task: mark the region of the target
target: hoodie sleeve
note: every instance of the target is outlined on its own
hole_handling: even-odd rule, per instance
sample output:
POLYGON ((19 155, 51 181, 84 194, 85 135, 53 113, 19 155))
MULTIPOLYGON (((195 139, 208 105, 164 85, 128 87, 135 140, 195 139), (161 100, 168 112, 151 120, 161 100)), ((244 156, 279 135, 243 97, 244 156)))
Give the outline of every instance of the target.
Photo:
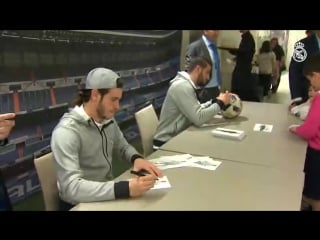
POLYGON ((319 134, 320 124, 320 120, 319 122, 320 116, 320 94, 317 94, 312 102, 311 106, 304 123, 299 127, 296 129, 296 133, 303 138, 307 140, 308 140, 314 137, 318 134, 319 134))
POLYGON ((202 106, 199 102, 195 95, 194 90, 191 86, 189 87, 184 87, 178 84, 172 88, 172 91, 168 92, 171 96, 174 101, 181 112, 183 114, 196 126, 200 126, 211 119, 220 111, 220 107, 218 103, 214 103, 208 106, 206 102, 206 107, 202 106))
MULTIPOLYGON (((56 166, 60 194, 62 195, 63 200, 67 201, 74 204, 81 202, 87 202, 111 200, 115 199, 115 181, 100 182, 87 180, 83 178, 81 169, 79 163, 78 152, 80 152, 80 138, 76 132, 68 128, 60 127, 55 129, 52 135, 51 146, 56 166)), ((127 188, 125 196, 129 196, 129 183, 126 181, 121 183, 121 189, 127 188)), ((123 190, 119 196, 123 198, 123 190)))

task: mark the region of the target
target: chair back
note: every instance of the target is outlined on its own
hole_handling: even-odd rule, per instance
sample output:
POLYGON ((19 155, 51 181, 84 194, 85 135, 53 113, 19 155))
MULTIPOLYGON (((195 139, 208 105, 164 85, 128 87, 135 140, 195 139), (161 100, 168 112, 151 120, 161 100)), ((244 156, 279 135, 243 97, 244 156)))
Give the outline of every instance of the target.
POLYGON ((39 179, 44 201, 45 209, 47 211, 55 211, 59 210, 59 195, 58 191, 57 182, 56 172, 54 168, 54 163, 52 154, 51 152, 34 159, 34 162, 35 166, 39 179))
POLYGON ((157 128, 159 120, 152 104, 151 104, 135 113, 135 118, 137 123, 141 138, 144 155, 146 157, 152 153, 153 151, 153 138, 157 128))

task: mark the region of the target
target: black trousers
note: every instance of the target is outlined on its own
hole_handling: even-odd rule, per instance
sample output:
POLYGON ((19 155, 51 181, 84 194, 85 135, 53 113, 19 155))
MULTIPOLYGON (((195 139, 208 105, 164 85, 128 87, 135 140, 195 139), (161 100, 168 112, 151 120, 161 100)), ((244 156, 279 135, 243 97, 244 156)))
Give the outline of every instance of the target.
POLYGON ((164 142, 159 140, 155 140, 154 138, 153 143, 154 146, 159 148, 160 147, 164 144, 166 143, 164 142))
POLYGON ((271 74, 259 74, 259 84, 263 89, 263 96, 267 96, 271 86, 272 76, 271 74))
POLYGON ((68 211, 75 206, 75 205, 68 203, 64 201, 60 198, 59 199, 59 211, 68 211))

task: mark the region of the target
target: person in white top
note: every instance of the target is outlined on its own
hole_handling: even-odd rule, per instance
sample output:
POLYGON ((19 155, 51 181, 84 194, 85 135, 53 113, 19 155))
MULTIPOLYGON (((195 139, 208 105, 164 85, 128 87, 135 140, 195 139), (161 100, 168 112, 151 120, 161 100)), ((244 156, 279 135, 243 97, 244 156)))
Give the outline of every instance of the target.
POLYGON ((277 71, 276 58, 275 53, 271 50, 270 41, 264 41, 260 49, 259 53, 256 57, 256 63, 258 64, 259 68, 259 84, 263 89, 263 96, 267 96, 271 87, 271 83, 273 78, 277 78, 278 76, 277 75, 279 71, 277 71))

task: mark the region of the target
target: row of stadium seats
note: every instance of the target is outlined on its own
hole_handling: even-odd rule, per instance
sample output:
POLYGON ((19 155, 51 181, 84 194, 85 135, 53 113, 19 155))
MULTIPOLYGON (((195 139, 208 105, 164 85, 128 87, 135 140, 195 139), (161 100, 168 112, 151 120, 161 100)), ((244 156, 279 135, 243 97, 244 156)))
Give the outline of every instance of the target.
POLYGON ((141 45, 147 46, 157 44, 159 37, 169 36, 176 34, 177 30, 118 30, 106 31, 108 32, 107 36, 105 31, 83 31, 61 30, 0 30, 0 36, 5 37, 23 38, 26 39, 42 40, 60 42, 85 42, 94 44, 113 45, 120 45, 127 44, 136 46, 141 45), (124 38, 123 35, 127 35, 124 38))
MULTIPOLYGON (((168 68, 150 73, 146 73, 139 75, 134 75, 123 77, 124 87, 124 91, 132 90, 144 87, 148 87, 154 84, 157 84, 170 79, 174 76, 175 71, 172 67, 168 67, 168 68)), ((30 111, 34 110, 48 107, 52 105, 52 101, 49 88, 44 89, 29 91, 24 91, 18 90, 19 107, 19 111, 30 111)), ((56 104, 70 103, 77 93, 78 85, 70 85, 72 86, 58 87, 53 87, 55 96, 56 104)), ((0 94, 0 112, 14 112, 14 102, 13 92, 7 93, 0 94)))

